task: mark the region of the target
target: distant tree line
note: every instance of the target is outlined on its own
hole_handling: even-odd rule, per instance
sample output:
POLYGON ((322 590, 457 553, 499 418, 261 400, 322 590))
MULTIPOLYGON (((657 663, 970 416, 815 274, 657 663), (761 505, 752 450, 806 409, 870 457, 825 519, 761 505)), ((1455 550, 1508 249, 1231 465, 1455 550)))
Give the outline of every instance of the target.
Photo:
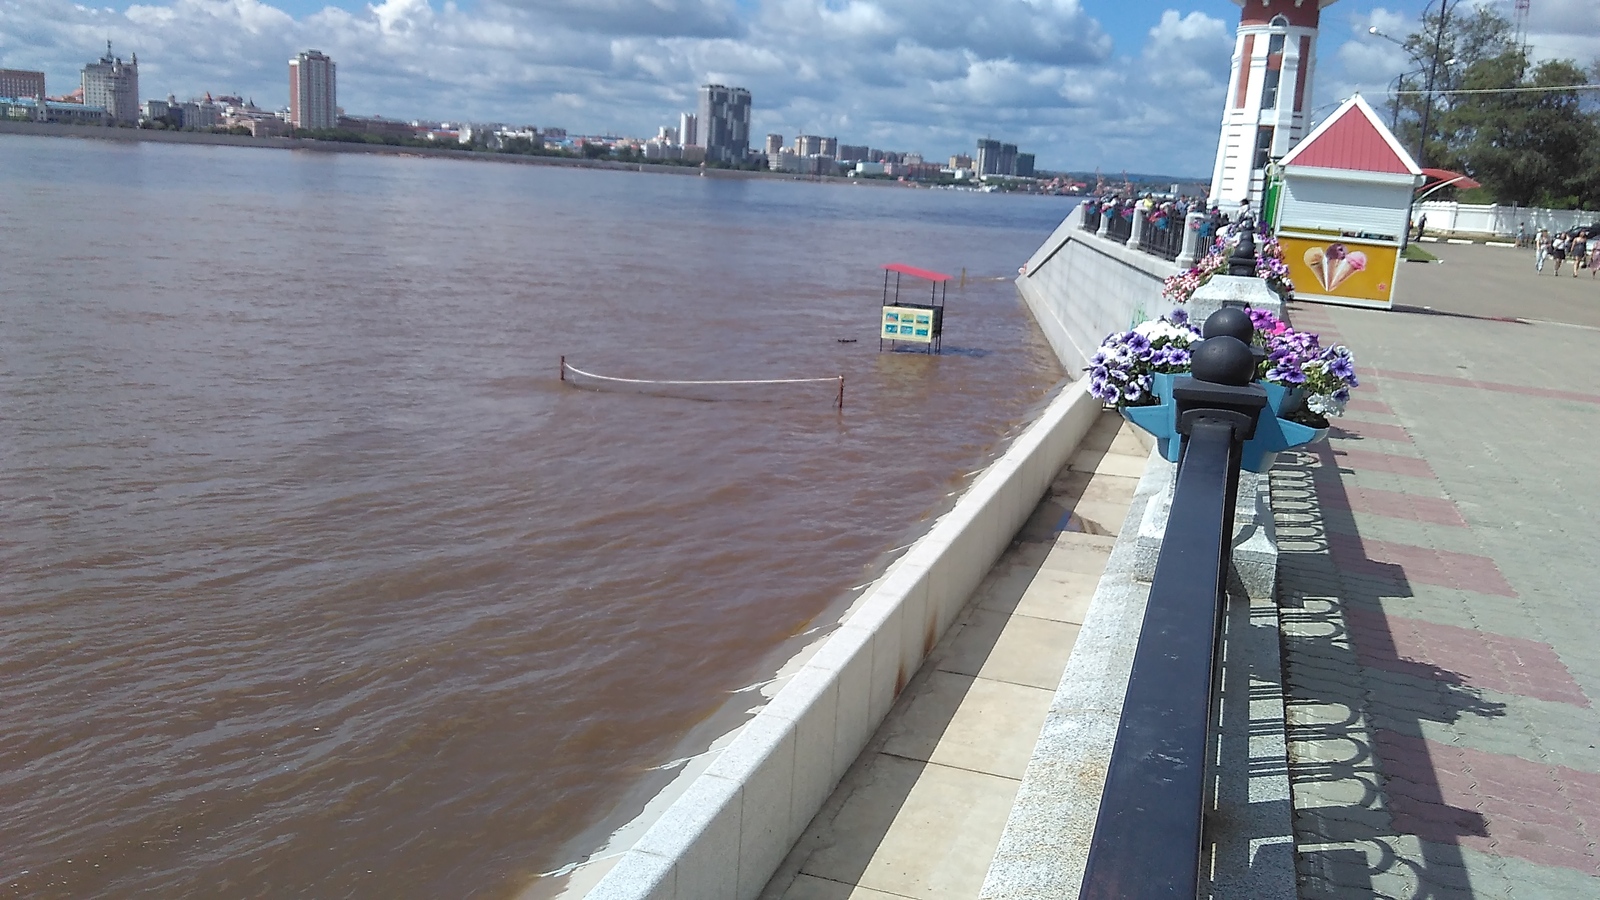
POLYGON ((1548 60, 1533 64, 1512 23, 1494 7, 1474 6, 1468 11, 1452 11, 1441 34, 1439 12, 1429 13, 1405 43, 1422 70, 1399 80, 1399 91, 1425 91, 1430 68, 1434 75, 1431 111, 1426 93, 1392 97, 1390 112, 1399 120, 1397 136, 1414 154, 1422 137, 1419 164, 1468 174, 1483 185, 1482 190, 1467 193, 1461 199, 1555 208, 1600 208, 1600 92, 1589 90, 1511 91, 1516 88, 1557 88, 1600 83, 1600 58, 1586 68, 1573 60, 1548 60), (1440 91, 1490 90, 1494 93, 1436 95, 1440 91), (1422 135, 1425 110, 1428 118, 1427 133, 1422 135))

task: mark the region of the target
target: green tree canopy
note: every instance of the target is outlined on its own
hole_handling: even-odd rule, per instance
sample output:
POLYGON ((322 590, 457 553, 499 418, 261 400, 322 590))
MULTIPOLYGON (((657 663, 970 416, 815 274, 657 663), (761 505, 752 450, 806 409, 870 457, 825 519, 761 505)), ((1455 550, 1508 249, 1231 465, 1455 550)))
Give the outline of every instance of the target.
POLYGON ((1492 7, 1474 7, 1465 13, 1453 7, 1442 31, 1438 12, 1427 15, 1406 42, 1420 73, 1402 80, 1401 90, 1425 91, 1430 71, 1435 97, 1413 95, 1397 98, 1401 142, 1416 150, 1426 110, 1429 125, 1418 163, 1462 172, 1480 181, 1497 202, 1544 206, 1600 208, 1600 100, 1594 91, 1560 90, 1570 86, 1600 83, 1600 59, 1587 69, 1571 60, 1545 60, 1533 65, 1512 24, 1492 7), (1451 91, 1491 91, 1478 95, 1451 91))

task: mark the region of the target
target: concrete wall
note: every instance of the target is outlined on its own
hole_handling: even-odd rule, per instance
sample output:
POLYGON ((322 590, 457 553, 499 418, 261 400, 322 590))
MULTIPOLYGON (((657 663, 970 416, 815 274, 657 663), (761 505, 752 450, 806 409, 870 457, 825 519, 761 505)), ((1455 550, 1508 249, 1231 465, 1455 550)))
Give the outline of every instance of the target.
POLYGON ((1064 366, 1072 373, 1081 372, 1105 336, 1173 308, 1160 297, 1164 279, 1179 269, 1172 263, 1081 230, 1082 205, 1076 208, 1029 261, 1017 283, 1026 302, 1064 366))
POLYGON ((1504 236, 1514 236, 1519 223, 1526 223, 1530 238, 1541 227, 1556 231, 1564 231, 1582 225, 1588 225, 1600 220, 1600 211, 1557 210, 1493 205, 1462 204, 1449 201, 1426 201, 1417 205, 1413 218, 1426 214, 1428 231, 1455 232, 1504 236))
POLYGON ((810 659, 586 896, 591 900, 749 900, 756 897, 889 711, 895 699, 1015 535, 1101 410, 1081 379, 1069 386, 999 459, 981 475, 953 509, 906 552, 810 659))

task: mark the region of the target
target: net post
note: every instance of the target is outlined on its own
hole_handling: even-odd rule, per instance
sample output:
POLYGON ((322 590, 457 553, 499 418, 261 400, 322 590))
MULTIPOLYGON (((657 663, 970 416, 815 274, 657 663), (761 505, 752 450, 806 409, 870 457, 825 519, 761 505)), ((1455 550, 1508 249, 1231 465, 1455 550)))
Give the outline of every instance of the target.
POLYGON ((565 383, 565 374, 566 368, 565 357, 563 354, 560 358, 560 380, 565 383))

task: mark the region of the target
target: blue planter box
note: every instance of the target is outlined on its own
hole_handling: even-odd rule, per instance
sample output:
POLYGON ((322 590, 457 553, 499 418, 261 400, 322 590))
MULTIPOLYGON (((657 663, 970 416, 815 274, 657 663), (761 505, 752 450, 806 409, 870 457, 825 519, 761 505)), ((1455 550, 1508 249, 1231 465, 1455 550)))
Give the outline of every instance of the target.
MULTIPOLYGON (((1268 395, 1268 405, 1261 412, 1254 437, 1244 444, 1242 456, 1242 469, 1252 472, 1264 472, 1271 468, 1278 454, 1284 450, 1306 445, 1326 437, 1328 429, 1315 429, 1282 418, 1278 415, 1299 402, 1298 389, 1293 390, 1271 383, 1262 383, 1268 395)), ((1161 400, 1157 405, 1121 407, 1119 411, 1126 420, 1156 437, 1158 448, 1164 459, 1176 463, 1181 452, 1181 438, 1176 429, 1176 405, 1172 401, 1172 385, 1178 375, 1154 375, 1152 392, 1161 400)))

